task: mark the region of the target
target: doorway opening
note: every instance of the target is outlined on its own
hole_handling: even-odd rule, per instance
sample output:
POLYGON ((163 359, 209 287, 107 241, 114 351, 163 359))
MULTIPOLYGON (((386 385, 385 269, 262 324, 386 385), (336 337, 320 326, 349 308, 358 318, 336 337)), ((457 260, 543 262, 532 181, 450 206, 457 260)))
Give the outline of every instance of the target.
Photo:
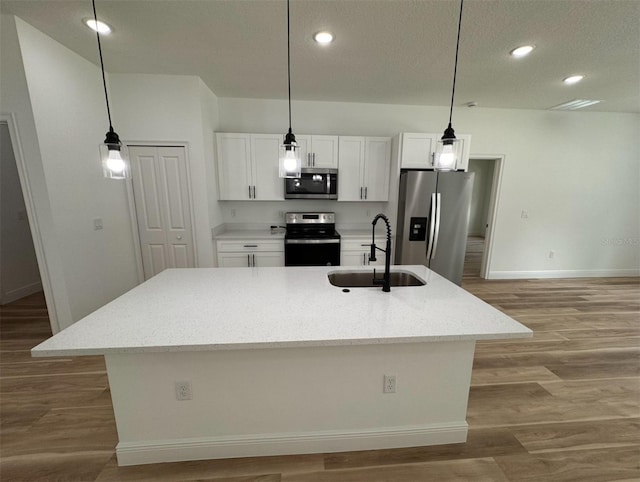
POLYGON ((39 300, 42 305, 44 300, 43 287, 31 230, 29 223, 28 213, 18 171, 17 158, 14 151, 11 132, 8 122, 0 119, 0 306, 30 297, 39 300))
POLYGON ((475 173, 474 184, 471 203, 467 242, 463 274, 463 279, 490 278, 490 266, 497 208, 504 160, 504 156, 475 156, 469 160, 468 171, 475 173))

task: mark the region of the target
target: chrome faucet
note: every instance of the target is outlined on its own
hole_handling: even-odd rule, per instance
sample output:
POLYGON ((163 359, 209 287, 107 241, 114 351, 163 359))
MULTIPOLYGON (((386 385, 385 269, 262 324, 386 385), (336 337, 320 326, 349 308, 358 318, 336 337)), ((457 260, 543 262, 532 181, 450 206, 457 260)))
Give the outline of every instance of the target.
POLYGON ((369 259, 371 261, 377 261, 376 256, 376 249, 385 253, 385 270, 383 278, 376 278, 376 273, 374 267, 373 280, 373 284, 381 284, 383 287, 383 292, 390 292, 390 267, 391 245, 391 228, 390 223, 386 215, 380 213, 375 216, 372 222, 372 236, 371 251, 369 259), (379 219, 383 219, 386 225, 387 231, 386 249, 379 248, 375 244, 375 228, 376 224, 379 219))

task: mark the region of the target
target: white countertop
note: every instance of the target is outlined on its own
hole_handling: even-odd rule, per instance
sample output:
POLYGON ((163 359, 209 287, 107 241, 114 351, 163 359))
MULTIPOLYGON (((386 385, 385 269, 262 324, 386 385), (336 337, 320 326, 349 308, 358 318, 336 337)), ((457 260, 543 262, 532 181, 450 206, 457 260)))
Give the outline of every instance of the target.
POLYGON ((214 240, 225 240, 248 239, 252 239, 261 240, 270 239, 283 240, 285 235, 284 229, 277 233, 272 234, 270 229, 232 229, 214 236, 214 240))
MULTIPOLYGON (((272 234, 270 229, 230 229, 214 236, 215 240, 255 239, 257 240, 270 239, 284 239, 284 230, 278 233, 272 234)), ((370 228, 368 229, 357 229, 341 228, 337 230, 342 238, 371 238, 372 233, 370 228)), ((383 238, 382 234, 378 233, 376 235, 377 238, 383 238)))
POLYGON ((140 285, 34 348, 32 356, 64 356, 123 353, 214 350, 420 342, 530 337, 532 333, 529 329, 423 266, 398 266, 391 269, 411 271, 428 283, 420 287, 392 287, 390 293, 383 293, 380 288, 351 288, 348 294, 328 282, 327 272, 356 270, 351 267, 169 269, 140 285))

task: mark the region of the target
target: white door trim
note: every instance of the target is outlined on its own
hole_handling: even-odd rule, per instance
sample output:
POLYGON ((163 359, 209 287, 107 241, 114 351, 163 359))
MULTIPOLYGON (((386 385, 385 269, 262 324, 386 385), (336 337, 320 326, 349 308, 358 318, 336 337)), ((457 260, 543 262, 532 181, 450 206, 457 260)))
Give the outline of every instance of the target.
POLYGON ((31 231, 43 289, 47 306, 48 314, 53 334, 60 331, 59 319, 53 294, 52 285, 40 227, 28 173, 22 148, 22 143, 20 137, 15 113, 0 113, 0 121, 8 125, 9 132, 17 167, 18 175, 24 199, 29 224, 31 231))
POLYGON ((485 244, 481 263, 480 274, 480 278, 489 279, 489 274, 491 271, 491 263, 493 255, 494 245, 494 240, 498 207, 499 203, 504 167, 506 159, 504 155, 471 155, 469 160, 486 160, 495 161, 491 190, 487 223, 488 227, 486 231, 485 244))
MULTIPOLYGON (((187 183, 189 206, 189 212, 192 220, 191 227, 194 255, 194 264, 196 268, 199 267, 197 238, 196 237, 193 195, 191 177, 190 160, 189 156, 190 148, 189 142, 179 141, 174 142, 166 141, 125 141, 124 144, 129 148, 133 146, 158 147, 180 147, 184 149, 185 153, 185 158, 187 178, 187 183)), ((133 182, 131 178, 127 182, 127 198, 129 210, 131 226, 133 232, 138 279, 139 283, 144 282, 144 273, 142 259, 142 252, 137 219, 133 189, 133 182)))

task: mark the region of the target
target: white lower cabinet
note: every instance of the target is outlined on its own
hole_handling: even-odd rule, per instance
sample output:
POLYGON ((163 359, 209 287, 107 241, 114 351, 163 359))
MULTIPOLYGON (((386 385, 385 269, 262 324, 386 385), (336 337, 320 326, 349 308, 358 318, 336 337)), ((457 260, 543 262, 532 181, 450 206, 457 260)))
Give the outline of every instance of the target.
POLYGON ((284 240, 257 240, 247 239, 245 240, 221 240, 217 241, 217 258, 219 267, 279 267, 284 266, 284 240))
POLYGON ((371 251, 370 247, 371 243, 371 238, 350 238, 346 240, 344 238, 341 242, 341 266, 384 266, 385 262, 384 253, 378 251, 376 254, 376 261, 372 263, 369 259, 371 251))

